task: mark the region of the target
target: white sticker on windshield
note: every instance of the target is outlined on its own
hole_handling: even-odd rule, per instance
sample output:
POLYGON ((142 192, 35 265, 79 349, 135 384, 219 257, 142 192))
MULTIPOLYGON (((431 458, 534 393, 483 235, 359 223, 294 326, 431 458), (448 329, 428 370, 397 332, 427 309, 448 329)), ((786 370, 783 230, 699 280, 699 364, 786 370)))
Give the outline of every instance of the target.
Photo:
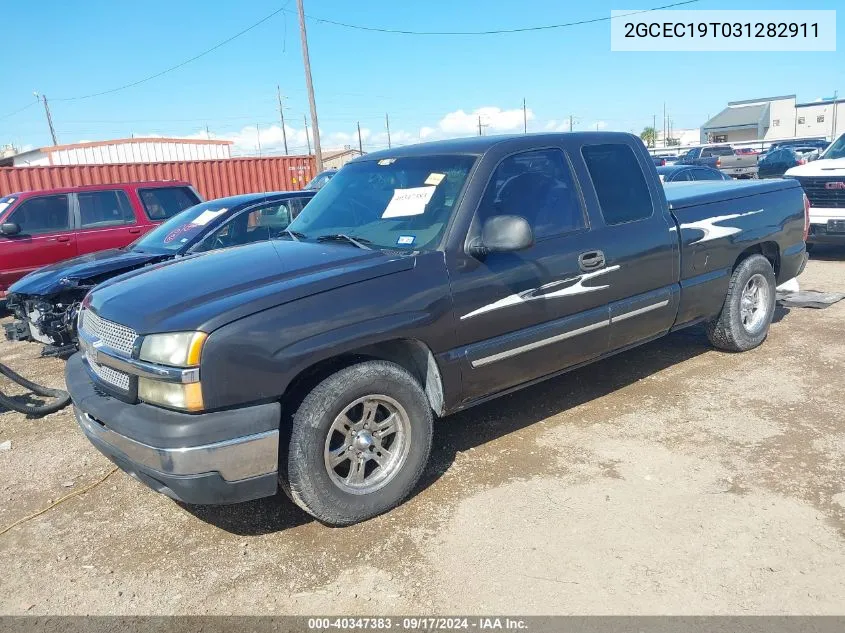
POLYGON ((382 218, 388 218, 412 216, 423 214, 425 210, 425 207, 433 195, 436 187, 431 186, 402 189, 396 189, 391 200, 382 215, 382 218))
POLYGON ((205 226, 215 218, 227 211, 228 210, 224 208, 216 211, 207 210, 202 213, 190 223, 199 226, 205 226))
POLYGON ((425 181, 425 185, 431 185, 436 186, 440 184, 443 180, 445 178, 445 174, 441 173, 435 173, 430 174, 425 181))

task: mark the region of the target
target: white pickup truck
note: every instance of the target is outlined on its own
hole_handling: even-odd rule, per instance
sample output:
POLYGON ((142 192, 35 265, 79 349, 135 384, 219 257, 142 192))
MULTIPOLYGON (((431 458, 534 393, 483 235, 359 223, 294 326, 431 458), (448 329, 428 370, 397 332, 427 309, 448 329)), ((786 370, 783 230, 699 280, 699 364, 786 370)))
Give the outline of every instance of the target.
POLYGON ((818 243, 845 244, 845 133, 831 144, 817 160, 791 168, 785 173, 785 177, 797 179, 801 184, 810 202, 810 232, 807 240, 808 244, 818 243))

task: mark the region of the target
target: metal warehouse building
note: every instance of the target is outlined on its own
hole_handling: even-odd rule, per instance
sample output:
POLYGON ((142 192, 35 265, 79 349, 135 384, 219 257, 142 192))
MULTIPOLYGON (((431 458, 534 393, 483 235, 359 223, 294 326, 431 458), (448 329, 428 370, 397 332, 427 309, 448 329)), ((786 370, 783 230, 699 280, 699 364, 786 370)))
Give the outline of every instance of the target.
POLYGON ((845 131, 845 117, 840 109, 845 99, 827 99, 796 104, 796 95, 780 96, 729 102, 726 108, 706 122, 701 129, 701 142, 726 143, 759 140, 772 140, 799 137, 825 137, 831 140, 845 131))
POLYGON ((44 147, 23 152, 0 160, 0 166, 24 167, 29 166, 79 165, 142 163, 194 160, 221 159, 229 159, 232 141, 218 140, 164 138, 137 138, 90 142, 44 147))

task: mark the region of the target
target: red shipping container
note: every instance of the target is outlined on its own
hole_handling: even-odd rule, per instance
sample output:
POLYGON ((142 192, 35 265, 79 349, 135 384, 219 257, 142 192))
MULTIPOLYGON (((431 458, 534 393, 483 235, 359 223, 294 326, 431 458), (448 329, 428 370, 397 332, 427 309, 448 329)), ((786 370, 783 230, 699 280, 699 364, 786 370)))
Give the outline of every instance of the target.
POLYGON ((315 160, 312 155, 302 156, 258 157, 147 163, 135 163, 30 167, 0 167, 0 197, 15 192, 77 186, 160 180, 184 180, 193 184, 205 200, 239 194, 265 191, 300 190, 315 174, 315 160))

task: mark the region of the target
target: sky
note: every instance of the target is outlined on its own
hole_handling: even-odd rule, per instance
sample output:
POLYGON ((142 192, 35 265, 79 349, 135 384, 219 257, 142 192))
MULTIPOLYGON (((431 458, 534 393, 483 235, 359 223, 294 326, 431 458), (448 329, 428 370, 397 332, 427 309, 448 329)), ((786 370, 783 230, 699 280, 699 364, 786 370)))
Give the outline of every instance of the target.
MULTIPOLYGON (((522 132, 525 99, 529 132, 568 129, 571 115, 576 130, 603 129, 639 132, 655 119, 661 129, 664 103, 674 129, 698 128, 729 101, 796 93, 799 103, 845 93, 845 45, 838 34, 836 52, 766 53, 693 52, 677 53, 610 52, 609 21, 549 30, 480 36, 421 36, 362 31, 320 22, 319 17, 357 25, 395 29, 437 31, 510 29, 608 17, 611 9, 634 10, 663 6, 670 0, 594 0, 590 2, 539 0, 430 0, 424 3, 387 0, 305 0, 309 45, 323 149, 357 146, 357 126, 360 122, 365 151, 386 148, 385 115, 389 115, 393 144, 477 134, 480 113, 485 134, 522 132)), ((143 136, 210 137, 234 140, 234 153, 283 153, 276 85, 281 87, 290 153, 305 153, 304 117, 308 110, 295 0, 243 0, 236 2, 197 0, 147 0, 138 3, 107 0, 0 0, 4 53, 0 68, 0 146, 10 143, 23 150, 52 144, 43 109, 32 92, 47 95, 59 143, 143 136), (183 62, 237 34, 282 7, 284 11, 198 59, 139 85, 95 97, 77 99, 138 81, 183 62)), ((683 9, 795 9, 795 0, 699 0, 683 9)), ((838 0, 806 0, 801 9, 837 9, 838 0)))

